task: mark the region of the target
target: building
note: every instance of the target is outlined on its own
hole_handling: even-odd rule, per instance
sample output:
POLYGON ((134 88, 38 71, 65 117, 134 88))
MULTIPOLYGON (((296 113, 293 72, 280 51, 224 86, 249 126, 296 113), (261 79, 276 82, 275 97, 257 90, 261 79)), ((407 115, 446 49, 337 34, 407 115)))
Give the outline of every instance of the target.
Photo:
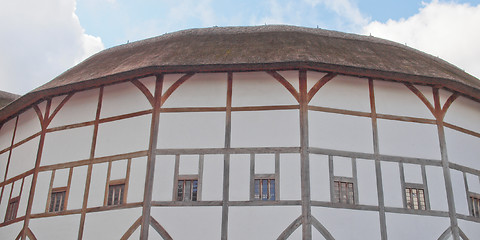
POLYGON ((480 199, 480 81, 442 60, 402 45, 373 37, 292 26, 259 26, 194 29, 177 32, 108 49, 91 57, 39 88, 21 97, 0 111, 0 239, 328 239, 478 239, 480 235, 479 203, 480 199))

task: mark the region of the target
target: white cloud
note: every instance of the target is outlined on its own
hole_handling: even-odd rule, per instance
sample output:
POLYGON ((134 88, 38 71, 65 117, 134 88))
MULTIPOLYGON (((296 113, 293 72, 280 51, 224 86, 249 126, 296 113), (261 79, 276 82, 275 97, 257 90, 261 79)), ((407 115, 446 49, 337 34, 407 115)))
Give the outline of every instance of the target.
POLYGON ((369 22, 369 18, 363 15, 355 3, 350 0, 303 0, 309 4, 313 7, 315 7, 320 4, 324 5, 324 6, 333 11, 342 19, 348 20, 348 25, 350 25, 349 29, 350 28, 354 29, 360 26, 364 26, 369 22))
POLYGON ((480 17, 480 4, 476 6, 472 6, 468 4, 460 4, 452 2, 441 2, 435 0, 429 3, 424 3, 424 5, 417 14, 406 19, 394 20, 389 20, 385 23, 375 21, 370 23, 364 27, 363 34, 368 34, 402 43, 441 58, 455 65, 480 79, 480 33, 479 29, 480 17))
POLYGON ((31 0, 4 1, 0 10, 0 90, 23 94, 49 81, 70 67, 96 52, 104 48, 100 38, 88 35, 82 27, 75 13, 76 0, 47 0, 43 1, 31 0))

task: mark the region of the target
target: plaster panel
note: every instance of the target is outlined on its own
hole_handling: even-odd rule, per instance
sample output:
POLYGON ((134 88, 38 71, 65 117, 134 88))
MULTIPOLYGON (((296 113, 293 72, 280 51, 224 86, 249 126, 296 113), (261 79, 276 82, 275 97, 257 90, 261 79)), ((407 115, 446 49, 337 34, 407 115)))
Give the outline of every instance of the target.
POLYGON ((448 217, 443 217, 425 216, 409 214, 404 214, 386 213, 386 220, 388 239, 391 240, 418 239, 436 239, 450 226, 450 222, 448 217))
MULTIPOLYGON (((433 91, 432 87, 428 86, 414 85, 425 97, 432 105, 433 106, 434 106, 434 102, 433 91)), ((444 103, 444 101, 441 100, 441 104, 442 103, 444 103)), ((443 98, 441 97, 440 97, 440 99, 443 98)), ((441 94, 439 95, 441 96, 441 94)))
POLYGON ((6 148, 11 146, 14 129, 15 128, 16 118, 13 118, 2 125, 0 129, 0 150, 2 150, 6 148))
POLYGON ((143 157, 137 158, 132 159, 132 162, 129 182, 129 186, 127 196, 127 203, 139 202, 143 201, 144 194, 145 182, 147 167, 147 157, 143 157))
POLYGON ((479 176, 466 173, 467 180, 468 186, 470 192, 474 192, 480 194, 480 180, 479 176))
POLYGON ((457 164, 475 169, 480 169, 480 161, 478 161, 478 156, 480 156, 480 138, 471 135, 465 134, 449 128, 445 128, 445 134, 447 149, 448 158, 449 162, 452 162, 457 164))
POLYGON ((377 113, 384 114, 389 114, 394 115, 416 117, 423 118, 434 119, 434 117, 425 104, 410 90, 404 85, 400 83, 389 82, 385 81, 374 81, 375 100, 376 108, 377 113))
POLYGON ((68 181, 69 171, 71 169, 58 169, 55 171, 55 175, 53 185, 54 188, 59 187, 63 187, 67 186, 68 181))
POLYGON ((45 212, 46 208, 49 189, 49 187, 51 176, 51 171, 46 171, 48 172, 39 172, 37 177, 36 188, 32 206, 32 212, 33 214, 37 213, 41 213, 45 212))
POLYGON ((45 218, 34 219, 30 220, 29 227, 35 235, 37 239, 78 239, 78 232, 80 221, 80 214, 74 214, 76 215, 71 215, 57 216, 45 218))
POLYGON ((90 155, 90 151, 92 143, 93 126, 85 126, 87 127, 76 128, 46 133, 45 141, 42 153, 42 158, 41 165, 43 166, 88 159, 90 155))
POLYGON ((41 129, 40 122, 36 113, 33 108, 30 108, 30 109, 23 113, 19 115, 19 118, 16 130, 14 143, 16 143, 41 131, 41 129))
POLYGON ((241 240, 248 239, 252 240, 275 239, 297 218, 301 215, 301 208, 298 206, 261 206, 249 207, 244 206, 240 207, 229 207, 228 239, 233 240, 237 239, 241 240))
POLYGON ((221 239, 222 211, 222 207, 175 207, 171 208, 165 207, 152 207, 151 214, 165 229, 174 240, 206 239, 221 239))
MULTIPOLYGON (((288 240, 301 240, 303 236, 302 235, 302 228, 300 225, 288 238, 288 240)), ((312 239, 318 240, 321 239, 325 239, 323 238, 318 238, 324 236, 317 236, 315 235, 316 229, 314 228, 312 228, 312 239)))
POLYGON ((163 104, 162 107, 168 108, 173 107, 226 107, 227 85, 227 73, 205 73, 207 74, 197 73, 178 87, 163 104))
POLYGON ((124 153, 147 150, 150 136, 151 114, 111 122, 103 123, 99 125, 95 157, 99 157, 124 153))
POLYGON ((138 79, 149 91, 152 95, 153 97, 155 93, 156 77, 154 76, 148 76, 150 77, 146 77, 139 79, 138 79))
POLYGON ((186 74, 165 74, 163 80, 162 91, 162 95, 178 80, 183 76, 186 74))
POLYGON ((330 202, 330 186, 329 169, 328 156, 324 155, 310 154, 309 159, 310 157, 310 185, 311 199, 315 201, 319 201, 330 202))
MULTIPOLYGON (((314 227, 312 227, 312 239, 319 240, 326 240, 324 236, 314 227)), ((301 232, 301 227, 299 227, 299 228, 301 232)), ((300 237, 299 239, 301 239, 300 237)))
POLYGON ((91 182, 89 192, 87 207, 94 207, 103 206, 105 194, 106 180, 108 163, 102 163, 100 164, 94 164, 93 167, 91 177, 91 182))
POLYGON ((110 180, 124 179, 126 178, 127 164, 128 164, 127 161, 129 160, 123 159, 125 160, 113 161, 112 163, 110 176, 110 180))
POLYGON ((279 183, 280 191, 280 200, 301 200, 301 179, 300 158, 300 154, 280 154, 280 179, 279 183))
MULTIPOLYGON (((149 230, 148 239, 151 240, 164 240, 156 230, 150 225, 149 230)), ((139 227, 129 239, 133 240, 137 240, 140 239, 140 235, 141 227, 139 227), (135 232, 138 232, 138 237, 134 237, 135 232)))
MULTIPOLYGON (((12 184, 8 184, 3 187, 3 193, 0 205, 0 222, 4 222, 4 219, 6 214, 6 210, 9 200, 10 193, 12 189, 12 184)), ((2 228, 0 228, 0 232, 2 228)))
POLYGON ((37 156, 38 145, 39 141, 39 136, 33 139, 16 147, 12 151, 9 167, 7 175, 7 179, 16 176, 34 168, 37 156))
POLYGON ((104 89, 101 109, 100 118, 105 118, 120 115, 151 109, 152 107, 145 95, 131 82, 126 82, 118 84, 106 86, 104 89))
POLYGON ((421 166, 416 164, 405 164, 407 163, 403 164, 405 180, 405 182, 410 183, 416 183, 423 184, 422 173, 421 166))
POLYGON ((454 101, 448 110, 444 118, 444 121, 476 132, 480 132, 480 110, 479 112, 480 107, 480 103, 474 101, 464 97, 460 96, 454 101))
POLYGON ((309 143, 311 147, 315 147, 359 152, 373 153, 373 143, 372 124, 370 118, 361 117, 338 114, 314 111, 308 111, 309 131, 309 143))
POLYGON ((299 115, 298 110, 282 110, 278 111, 261 111, 239 112, 232 112, 232 126, 231 141, 232 147, 294 147, 300 145, 300 138, 299 115))
POLYGON ((452 187, 455 205, 455 209, 457 213, 463 214, 465 215, 469 215, 468 201, 468 197, 466 192, 464 179, 463 177, 463 173, 459 171, 450 169, 452 187))
POLYGON ((436 159, 440 160, 441 159, 437 128, 435 125, 388 120, 382 119, 378 119, 379 150, 381 154, 400 156, 436 159))
MULTIPOLYGON (((99 96, 99 89, 94 89, 85 91, 77 92, 72 96, 58 112, 49 125, 50 128, 55 127, 72 124, 91 121, 95 120, 99 96)), ((50 109, 50 114, 52 114, 60 103, 65 99, 66 95, 55 97, 52 100, 52 105, 50 109)))
MULTIPOLYGON (((380 228, 379 217, 377 212, 364 211, 345 209, 324 208, 318 207, 312 207, 312 214, 331 234, 336 240, 352 240, 359 239, 357 240, 372 239, 381 239, 380 234, 380 228), (347 223, 348 225, 348 231, 345 229, 347 223)), ((313 226, 312 229, 316 229, 313 226)))
POLYGON ((320 79, 326 75, 327 75, 327 73, 321 72, 311 71, 307 71, 307 92, 311 90, 311 89, 320 79))
POLYGON ((199 155, 182 155, 180 156, 179 169, 179 175, 190 175, 188 174, 194 175, 198 174, 199 168, 199 155))
POLYGON ((222 200, 223 194, 223 179, 224 173, 223 169, 224 165, 224 155, 205 155, 204 160, 204 166, 202 180, 202 188, 201 197, 202 201, 209 201, 222 200))
POLYGON ((274 78, 265 72, 242 72, 238 73, 233 73, 232 105, 234 107, 249 106, 264 106, 287 105, 298 105, 298 103, 293 95, 281 84, 274 78))
POLYGON ((24 178, 23 188, 21 191, 20 200, 17 213, 17 217, 24 216, 25 216, 31 187, 33 175, 30 175, 24 178))
POLYGON ((299 71, 295 70, 291 71, 277 71, 277 73, 278 73, 282 76, 294 87, 297 92, 299 92, 299 71))
POLYGON ((130 209, 112 210, 107 211, 92 213, 87 213, 85 220, 85 226, 84 230, 83 239, 100 239, 105 240, 112 239, 120 239, 123 235, 134 222, 141 216, 142 212, 142 208, 134 208, 130 209), (115 224, 111 224, 113 218, 115 220, 115 224))
POLYGON ((377 206, 378 204, 377 184, 376 177, 375 163, 374 160, 357 159, 357 172, 358 194, 358 203, 362 205, 370 205, 377 206))
POLYGON ((5 177, 6 168, 8 163, 9 151, 0 154, 0 182, 3 182, 5 177))
POLYGON ((353 177, 352 168, 352 160, 351 158, 336 156, 333 157, 333 162, 334 176, 345 177, 353 177))
POLYGON ((173 197, 172 195, 174 188, 175 159, 175 155, 157 155, 155 165, 155 169, 153 191, 153 195, 152 199, 156 201, 172 201, 173 197))
POLYGON ((431 210, 448 211, 448 207, 446 191, 444 179, 443 171, 442 167, 426 166, 426 174, 427 178, 428 190, 430 205, 431 210))
POLYGON ((274 174, 275 172, 275 155, 273 154, 256 154, 255 157, 255 174, 274 174))
POLYGON ((248 201, 250 198, 249 194, 250 188, 249 190, 250 182, 250 155, 242 155, 232 154, 230 157, 230 171, 229 188, 230 186, 229 199, 231 201, 248 201))
POLYGON ((188 112, 183 113, 161 113, 160 116, 157 148, 223 148, 225 139, 225 112, 188 112))
POLYGON ((477 239, 480 235, 480 223, 478 222, 464 221, 466 220, 459 219, 458 222, 459 227, 465 234, 468 238, 469 239, 477 239))
MULTIPOLYGON (((163 238, 161 238, 155 230, 151 230, 154 228, 150 226, 149 229, 149 240, 163 240, 163 238), (153 232, 154 231, 156 232, 153 232)), ((136 240, 140 239, 140 237, 141 227, 140 227, 136 229, 128 239, 129 240, 136 240)))
MULTIPOLYGON (((3 239, 16 239, 23 227, 24 223, 24 221, 19 221, 21 222, 18 222, 4 226, 0 228, 0 235, 2 238, 3 239)), ((2 223, 3 221, 3 217, 5 216, 2 216, 2 223)))
POLYGON ((333 108, 350 110, 366 112, 370 112, 370 103, 368 81, 367 79, 338 75, 322 87, 310 101, 309 105, 333 108))
POLYGON ((15 181, 13 185, 12 194, 11 193, 12 198, 19 196, 19 195, 21 191, 21 189, 22 179, 19 179, 15 181))
POLYGON ((81 167, 76 167, 73 169, 72 180, 69 195, 67 207, 67 210, 80 209, 82 208, 86 181, 88 166, 79 166, 81 167))
POLYGON ((382 179, 384 196, 385 206, 390 207, 398 207, 403 208, 403 200, 401 183, 400 178, 399 167, 398 163, 390 162, 381 162, 382 174, 382 179))

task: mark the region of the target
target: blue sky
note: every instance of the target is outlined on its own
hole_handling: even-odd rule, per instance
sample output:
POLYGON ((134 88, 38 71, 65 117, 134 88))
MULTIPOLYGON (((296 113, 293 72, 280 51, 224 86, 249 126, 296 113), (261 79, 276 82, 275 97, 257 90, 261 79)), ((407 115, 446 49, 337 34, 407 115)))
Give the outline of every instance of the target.
POLYGON ((423 1, 407 0, 400 1, 386 0, 249 0, 238 1, 228 0, 179 0, 175 1, 159 0, 140 0, 136 1, 118 0, 17 0, 0 3, 0 75, 0 90, 23 94, 47 82, 92 54, 117 45, 184 29, 217 26, 242 26, 272 24, 285 24, 321 28, 366 35, 370 34, 402 43, 442 58, 479 78, 480 74, 480 30, 480 0, 427 0, 423 1))

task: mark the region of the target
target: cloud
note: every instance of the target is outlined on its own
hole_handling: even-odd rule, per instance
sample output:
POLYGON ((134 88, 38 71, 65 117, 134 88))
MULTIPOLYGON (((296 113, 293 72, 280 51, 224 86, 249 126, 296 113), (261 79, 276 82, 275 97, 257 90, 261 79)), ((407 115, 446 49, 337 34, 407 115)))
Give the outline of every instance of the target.
POLYGON ((472 6, 468 4, 460 4, 452 2, 441 2, 435 0, 429 3, 424 3, 424 5, 417 14, 406 19, 394 20, 389 20, 385 23, 375 21, 370 23, 363 28, 363 34, 368 34, 406 44, 412 47, 441 58, 455 65, 480 79, 480 47, 479 43, 480 37, 480 33, 478 25, 480 22, 480 3, 476 6, 472 6))
POLYGON ((80 24, 79 20, 75 13, 76 0, 48 0, 44 1, 28 0, 17 0, 15 1, 4 1, 0 10, 0 53, 0 90, 23 94, 45 83, 82 60, 104 48, 101 39, 87 34, 80 24))
POLYGON ((368 24, 369 18, 364 15, 356 5, 355 3, 350 0, 303 0, 307 3, 314 7, 318 5, 324 5, 328 9, 334 11, 339 18, 337 19, 342 22, 346 20, 346 23, 350 29, 355 29, 361 26, 368 24))

